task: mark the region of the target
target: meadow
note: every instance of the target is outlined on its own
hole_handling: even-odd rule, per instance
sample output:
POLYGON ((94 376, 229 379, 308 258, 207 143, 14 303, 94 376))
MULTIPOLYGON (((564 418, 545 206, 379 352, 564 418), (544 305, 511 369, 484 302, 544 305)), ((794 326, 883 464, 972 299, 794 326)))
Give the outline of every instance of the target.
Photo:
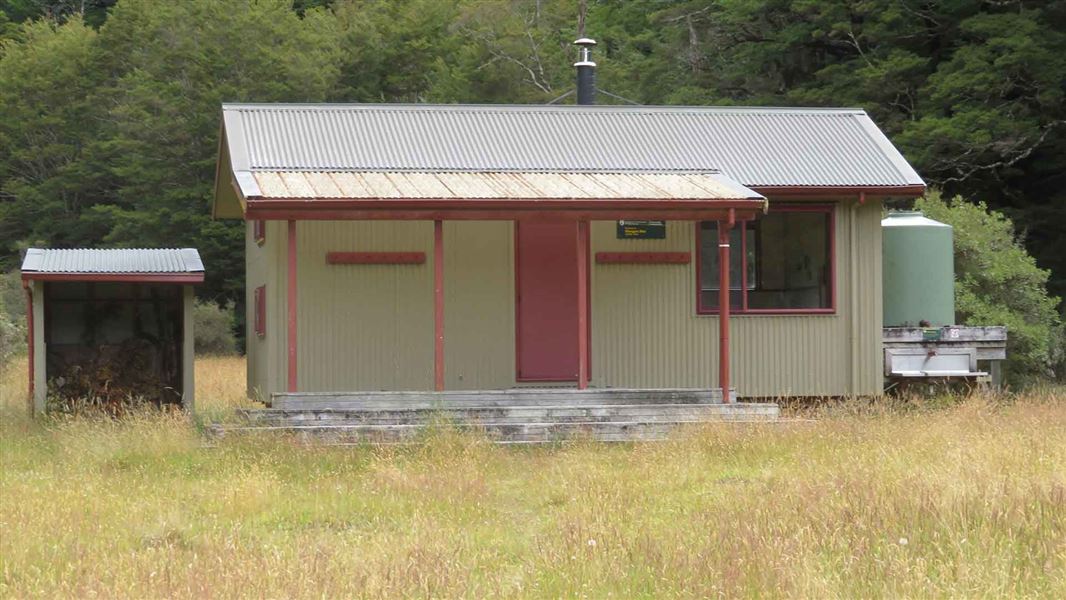
MULTIPOLYGON (((790 412, 794 420, 772 425, 706 425, 681 431, 669 442, 629 445, 571 444, 529 448, 499 447, 443 427, 428 434, 424 444, 400 447, 304 447, 284 438, 237 438, 208 443, 197 424, 180 415, 138 414, 121 419, 66 418, 32 421, 24 416, 25 362, 15 361, 0 376, 0 597, 581 597, 602 598, 743 597, 1066 597, 1066 403, 1061 389, 1048 388, 1013 397, 985 395, 923 402, 842 402, 790 412)), ((243 401, 244 363, 238 358, 204 358, 197 362, 197 396, 203 412, 221 416, 243 401)))

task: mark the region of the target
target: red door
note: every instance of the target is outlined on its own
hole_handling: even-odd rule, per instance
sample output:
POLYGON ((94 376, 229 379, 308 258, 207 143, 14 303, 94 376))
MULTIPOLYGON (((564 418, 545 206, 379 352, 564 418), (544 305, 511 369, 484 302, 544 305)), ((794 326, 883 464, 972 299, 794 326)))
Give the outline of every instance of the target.
POLYGON ((517 380, 522 381, 576 381, 578 368, 577 329, 578 320, 577 301, 577 227, 575 223, 524 223, 516 224, 516 328, 517 380))

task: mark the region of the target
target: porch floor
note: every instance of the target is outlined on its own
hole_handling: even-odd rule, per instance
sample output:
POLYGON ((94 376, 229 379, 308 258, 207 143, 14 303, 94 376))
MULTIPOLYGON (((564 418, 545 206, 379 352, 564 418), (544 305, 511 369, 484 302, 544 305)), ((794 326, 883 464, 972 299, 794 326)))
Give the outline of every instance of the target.
POLYGON ((722 403, 720 390, 692 389, 563 389, 518 388, 503 390, 400 392, 302 393, 273 394, 270 408, 242 410, 242 425, 215 428, 217 434, 272 432, 293 434, 303 441, 321 443, 380 443, 416 441, 431 424, 446 424, 461 430, 476 431, 500 443, 537 443, 581 439, 604 441, 635 441, 664 439, 678 427, 699 423, 773 421, 779 417, 776 403, 722 403))

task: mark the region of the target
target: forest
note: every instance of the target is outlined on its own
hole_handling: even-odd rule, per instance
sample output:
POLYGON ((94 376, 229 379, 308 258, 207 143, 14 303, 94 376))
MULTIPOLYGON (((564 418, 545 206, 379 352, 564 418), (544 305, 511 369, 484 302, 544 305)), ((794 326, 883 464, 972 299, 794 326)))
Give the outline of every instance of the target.
POLYGON ((1066 294, 1066 0, 184 0, 0 0, 0 271, 16 268, 20 249, 30 246, 197 246, 210 268, 201 296, 218 302, 243 301, 242 223, 212 220, 208 210, 216 162, 221 102, 405 102, 546 103, 572 90, 575 37, 595 37, 601 101, 649 104, 851 106, 865 108, 933 188, 1002 212, 1014 222, 1014 233, 1049 276, 1047 286, 1053 297, 1066 294))

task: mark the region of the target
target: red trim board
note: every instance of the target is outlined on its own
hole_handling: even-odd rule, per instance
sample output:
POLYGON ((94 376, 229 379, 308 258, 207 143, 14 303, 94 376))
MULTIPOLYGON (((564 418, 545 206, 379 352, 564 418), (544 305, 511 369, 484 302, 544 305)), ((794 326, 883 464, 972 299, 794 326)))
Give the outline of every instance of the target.
POLYGON ((185 272, 175 273, 52 273, 22 272, 22 281, 36 280, 47 281, 82 281, 115 282, 156 283, 191 284, 196 284, 204 282, 204 274, 200 272, 191 273, 185 272))
POLYGON ((691 260, 691 254, 687 252, 597 252, 595 256, 597 264, 688 264, 691 260))
POLYGON ((424 264, 426 260, 426 252, 328 252, 326 256, 326 264, 424 264))

